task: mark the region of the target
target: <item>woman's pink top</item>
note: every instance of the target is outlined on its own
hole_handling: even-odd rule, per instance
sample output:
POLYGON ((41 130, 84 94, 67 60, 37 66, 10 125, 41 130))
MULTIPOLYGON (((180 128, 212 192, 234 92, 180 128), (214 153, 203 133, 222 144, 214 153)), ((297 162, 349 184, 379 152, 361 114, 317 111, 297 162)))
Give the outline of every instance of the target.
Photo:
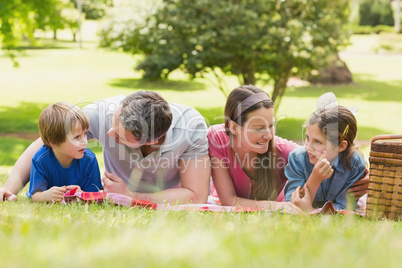
MULTIPOLYGON (((235 159, 231 152, 229 136, 225 133, 224 124, 214 125, 209 128, 208 138, 209 146, 209 151, 210 157, 214 157, 219 159, 226 164, 236 192, 236 196, 243 198, 250 198, 252 184, 252 180, 247 175, 237 161, 232 161, 235 159)), ((288 179, 284 176, 284 170, 288 161, 288 156, 291 151, 300 146, 295 143, 275 136, 276 150, 276 159, 275 163, 277 174, 277 192, 281 193, 277 197, 276 201, 283 201, 284 199, 283 191, 288 179)), ((211 194, 213 196, 218 196, 214 186, 212 183, 211 194)))

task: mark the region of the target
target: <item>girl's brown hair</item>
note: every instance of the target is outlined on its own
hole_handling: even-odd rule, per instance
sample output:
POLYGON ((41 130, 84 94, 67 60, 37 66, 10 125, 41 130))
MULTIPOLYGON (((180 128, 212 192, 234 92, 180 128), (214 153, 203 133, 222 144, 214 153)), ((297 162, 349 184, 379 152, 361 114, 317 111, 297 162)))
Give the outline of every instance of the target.
MULTIPOLYGON (((256 171, 256 179, 253 184, 250 198, 258 200, 275 200, 278 194, 277 183, 277 176, 275 168, 276 157, 274 136, 269 143, 267 152, 263 154, 258 154, 258 158, 260 165, 256 171), (268 167, 260 166, 264 163, 269 163, 268 167)), ((235 112, 244 100, 253 95, 263 92, 262 90, 252 85, 243 85, 233 90, 228 97, 225 107, 225 130, 227 135, 231 137, 231 149, 232 147, 232 134, 229 130, 229 122, 232 121, 243 127, 247 120, 247 115, 251 112, 263 107, 268 108, 273 108, 273 102, 269 97, 251 106, 245 110, 236 118, 234 118, 235 112)), ((232 150, 232 162, 237 161, 232 150)))
POLYGON ((335 107, 316 111, 309 119, 307 123, 308 125, 317 124, 322 133, 326 138, 334 147, 338 147, 343 140, 347 141, 347 148, 343 151, 342 164, 345 169, 346 165, 351 171, 350 159, 354 152, 358 150, 354 144, 354 140, 356 136, 357 132, 357 123, 356 119, 352 113, 346 108, 342 106, 337 106, 335 107))

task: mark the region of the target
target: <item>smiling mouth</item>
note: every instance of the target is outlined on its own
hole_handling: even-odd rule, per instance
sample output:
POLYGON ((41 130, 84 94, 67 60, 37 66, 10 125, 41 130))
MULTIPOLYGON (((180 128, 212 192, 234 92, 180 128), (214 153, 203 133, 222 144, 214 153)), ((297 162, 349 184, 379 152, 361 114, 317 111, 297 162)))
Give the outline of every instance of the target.
POLYGON ((264 145, 268 144, 268 142, 264 142, 264 143, 257 142, 258 145, 264 145))

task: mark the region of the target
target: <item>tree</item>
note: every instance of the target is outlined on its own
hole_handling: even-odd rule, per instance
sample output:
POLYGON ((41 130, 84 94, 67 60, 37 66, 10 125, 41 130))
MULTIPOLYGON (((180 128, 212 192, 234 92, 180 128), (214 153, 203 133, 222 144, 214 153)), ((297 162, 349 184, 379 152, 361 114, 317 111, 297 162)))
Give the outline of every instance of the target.
MULTIPOLYGON (((206 0, 165 0, 162 7, 149 15, 143 23, 128 23, 119 30, 113 25, 103 31, 101 46, 121 47, 124 51, 134 54, 144 54, 144 60, 136 67, 144 71, 144 78, 166 78, 170 72, 179 68, 193 76, 204 76, 207 71, 214 73, 219 81, 222 81, 221 73, 238 75, 240 84, 255 84, 262 75, 267 75, 274 83, 272 97, 277 107, 285 91, 288 78, 293 74, 308 72, 325 64, 328 55, 336 54, 340 46, 347 44, 347 38, 343 32, 341 25, 348 20, 348 0, 294 0, 290 1, 276 0, 230 0, 226 1, 206 0)), ((227 90, 222 83, 220 87, 224 94, 227 90)))
MULTIPOLYGON (((61 15, 62 15, 64 22, 65 27, 70 29, 73 37, 73 42, 77 41, 76 37, 78 32, 79 26, 79 24, 78 19, 80 15, 78 10, 72 6, 67 5, 62 11, 61 15)), ((81 22, 85 20, 85 13, 81 13, 81 22)))
POLYGON ((49 26, 54 30, 60 27, 60 9, 62 0, 0 0, 0 41, 1 49, 5 51, 10 56, 13 61, 15 66, 19 66, 15 59, 15 52, 20 41, 24 38, 28 39, 32 45, 35 45, 34 31, 37 29, 44 29, 49 26))
MULTIPOLYGON (((82 4, 82 10, 86 15, 86 19, 91 20, 98 20, 105 16, 106 12, 105 10, 107 6, 108 0, 81 0, 82 4)), ((70 0, 74 5, 74 6, 77 10, 77 0, 70 0)))
POLYGON ((390 0, 363 0, 361 3, 359 8, 360 20, 359 24, 362 25, 376 26, 377 25, 384 25, 393 26, 394 22, 393 11, 391 5, 390 0))

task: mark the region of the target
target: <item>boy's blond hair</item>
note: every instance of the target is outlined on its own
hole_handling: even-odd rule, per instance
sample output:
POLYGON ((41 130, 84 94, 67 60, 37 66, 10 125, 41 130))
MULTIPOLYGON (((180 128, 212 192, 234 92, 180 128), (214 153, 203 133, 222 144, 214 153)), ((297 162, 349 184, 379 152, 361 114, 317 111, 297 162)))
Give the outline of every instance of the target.
POLYGON ((76 106, 70 103, 64 102, 59 102, 54 104, 51 104, 42 111, 39 118, 39 130, 41 138, 43 142, 47 147, 51 147, 51 144, 55 145, 59 145, 66 141, 67 135, 71 133, 74 127, 79 124, 83 130, 87 130, 89 127, 89 121, 85 113, 76 106))

